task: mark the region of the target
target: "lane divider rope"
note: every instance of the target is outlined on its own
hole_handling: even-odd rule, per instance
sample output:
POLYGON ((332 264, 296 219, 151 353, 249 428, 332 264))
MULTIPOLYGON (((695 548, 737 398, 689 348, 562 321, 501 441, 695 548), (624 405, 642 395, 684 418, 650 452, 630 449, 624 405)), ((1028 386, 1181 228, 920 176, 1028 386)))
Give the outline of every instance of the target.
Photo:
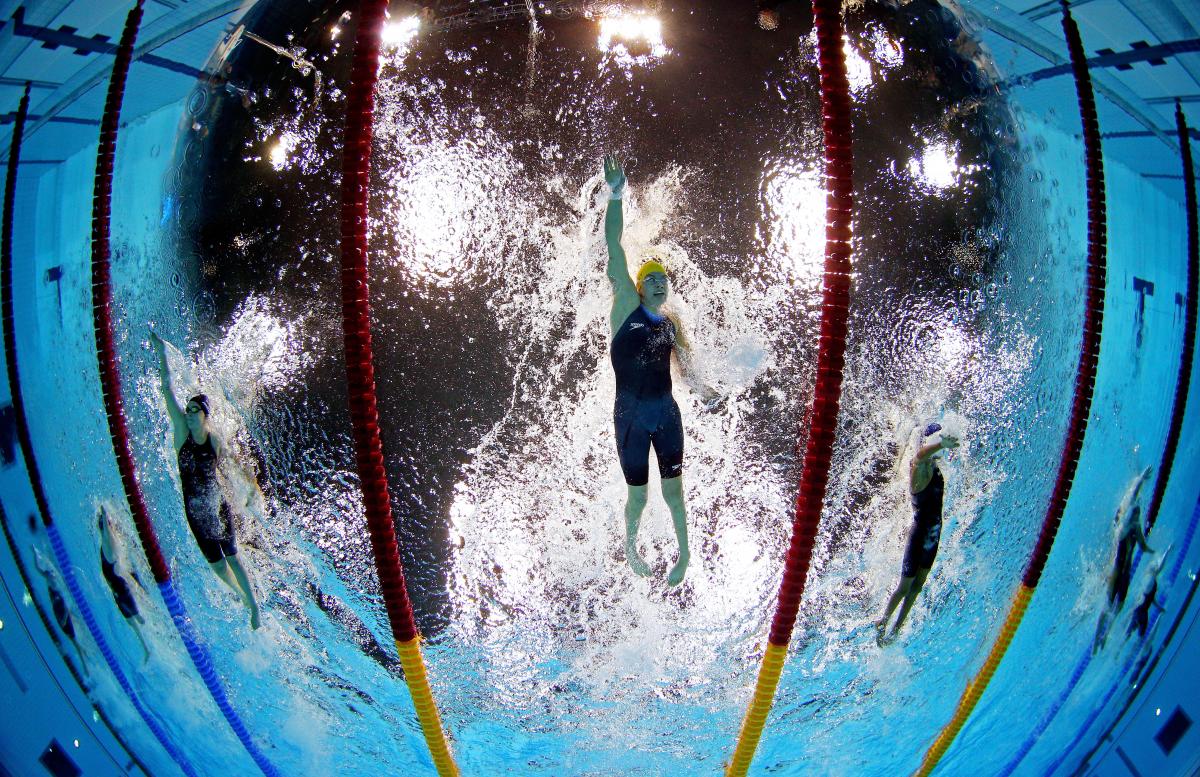
POLYGON ((1082 450, 1096 379, 1103 321, 1106 274, 1106 214, 1104 172, 1099 126, 1094 97, 1081 37, 1066 0, 1061 0, 1063 13, 1062 24, 1071 58, 1083 128, 1088 214, 1088 249, 1083 331, 1069 425, 1055 484, 1037 542, 999 634, 981 668, 967 686, 950 720, 936 738, 915 774, 921 777, 929 775, 948 749, 973 711, 1010 645, 1040 579, 1061 523, 1082 450))
POLYGON ((374 93, 378 72, 382 30, 388 0, 363 0, 359 4, 351 77, 347 92, 343 150, 341 229, 341 271, 345 359, 354 448, 365 514, 383 597, 407 684, 424 737, 439 776, 450 777, 459 775, 435 704, 419 646, 420 640, 399 556, 379 427, 370 324, 368 249, 367 227, 374 93))
POLYGON ((167 608, 191 659, 218 708, 252 759, 266 777, 278 777, 278 772, 253 740, 241 719, 229 703, 227 694, 175 593, 170 577, 170 570, 161 551, 137 478, 124 412, 112 323, 111 255, 110 238, 112 183, 119 117, 134 44, 142 17, 144 0, 139 0, 128 15, 118 48, 102 117, 94 186, 92 229, 92 277, 93 319, 101 388, 110 434, 123 488, 146 558, 167 608))
POLYGON ((757 749, 783 668, 802 597, 820 521, 836 433, 843 376, 851 281, 851 226, 853 203, 851 112, 841 17, 841 0, 814 0, 813 5, 817 41, 823 121, 827 197, 826 237, 821 324, 815 385, 792 529, 776 609, 754 692, 744 717, 733 754, 724 774, 728 777, 745 777, 757 749))

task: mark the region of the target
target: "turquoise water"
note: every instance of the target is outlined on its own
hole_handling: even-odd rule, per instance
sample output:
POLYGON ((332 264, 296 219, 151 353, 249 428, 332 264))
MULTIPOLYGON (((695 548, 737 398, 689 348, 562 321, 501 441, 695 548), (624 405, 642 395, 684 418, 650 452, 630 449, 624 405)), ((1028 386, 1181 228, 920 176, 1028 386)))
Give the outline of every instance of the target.
MULTIPOLYGON (((540 45, 532 72, 526 30, 449 36, 385 64, 377 128, 373 266, 381 404, 401 537, 432 682, 459 763, 466 774, 639 775, 716 773, 729 754, 754 680, 778 583, 796 474, 790 446, 810 389, 820 223, 808 217, 820 197, 810 45, 729 55, 768 74, 709 115, 656 82, 698 61, 686 36, 665 38, 672 52, 630 59, 596 53, 594 31, 569 24, 540 45), (626 244, 669 254, 679 308, 694 325, 703 370, 730 398, 723 411, 707 414, 683 386, 693 558, 686 585, 668 592, 663 580, 674 551, 665 507, 652 498, 642 535, 656 578, 634 579, 620 558, 621 481, 611 449, 597 158, 609 147, 633 158, 626 244)), ((1081 143, 1025 107, 1019 89, 982 107, 978 125, 915 124, 883 142, 909 63, 878 46, 880 33, 909 45, 893 25, 866 18, 859 55, 876 67, 854 94, 863 135, 855 303, 834 475, 799 624, 754 773, 890 775, 914 769, 992 644, 1044 515, 1063 440, 1077 349, 1086 232, 1081 143), (900 641, 881 651, 871 629, 896 581, 909 516, 900 475, 913 424, 933 416, 959 428, 966 444, 947 463, 947 520, 936 567, 900 641), (948 179, 926 148, 958 148, 948 179)), ((336 213, 336 52, 323 104, 298 111, 287 66, 263 78, 262 100, 232 129, 186 101, 126 124, 118 144, 113 231, 117 343, 140 481, 180 592, 250 733, 284 773, 405 771, 430 764, 388 638, 352 472, 333 287, 336 213), (265 628, 251 633, 239 603, 205 568, 181 515, 170 437, 147 339, 150 324, 186 351, 197 383, 215 398, 226 435, 261 450, 272 512, 240 519, 242 554, 264 608, 265 628), (207 141, 190 128, 197 117, 212 122, 207 141)), ((1058 695, 1092 637, 1117 536, 1112 517, 1131 477, 1161 458, 1180 350, 1184 256, 1183 208, 1144 179, 1108 164, 1109 284, 1099 378, 1080 469, 1046 573, 1005 662, 942 766, 943 774, 1000 773, 1058 695), (1138 327, 1134 275, 1155 281, 1138 327)), ((22 174, 18 191, 16 327, 29 420, 53 511, 89 599, 142 699, 201 773, 248 773, 255 768, 209 700, 153 590, 140 598, 154 655, 146 664, 98 576, 97 505, 115 509, 130 563, 149 584, 112 461, 94 361, 87 265, 93 147, 36 176, 22 174), (41 280, 53 265, 64 267, 57 291, 41 280)), ((1130 607, 1017 773, 1045 774, 1142 646, 1122 639, 1130 607)), ((1196 500, 1194 400, 1152 545, 1180 551, 1196 500)), ((156 775, 177 770, 101 668, 88 693, 156 775)), ((716 11, 693 31, 696 49, 723 40, 716 11)), ((944 114, 945 80, 911 116, 944 114)), ((46 540, 16 520, 12 528, 22 553, 46 540)), ((1143 563, 1129 590, 1135 603, 1148 580, 1143 563)), ((1177 608, 1187 576, 1168 594, 1177 608)))

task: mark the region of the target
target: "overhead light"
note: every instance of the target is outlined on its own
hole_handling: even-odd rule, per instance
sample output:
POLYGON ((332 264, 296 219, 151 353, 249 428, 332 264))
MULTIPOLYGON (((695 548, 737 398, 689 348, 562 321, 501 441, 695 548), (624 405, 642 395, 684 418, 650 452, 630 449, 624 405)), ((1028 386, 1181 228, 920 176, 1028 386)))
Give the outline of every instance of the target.
POLYGON ((292 133, 284 131, 279 137, 275 144, 270 148, 268 160, 275 170, 281 170, 288 166, 292 154, 299 144, 299 137, 292 133))
POLYGON ((644 14, 623 14, 614 16, 608 16, 600 18, 600 33, 598 43, 600 50, 606 52, 615 47, 639 42, 649 46, 653 55, 661 57, 667 52, 662 37, 662 25, 657 17, 644 14))
POLYGON ((395 21, 388 22, 382 27, 381 42, 384 47, 395 49, 406 48, 415 38, 420 28, 420 19, 416 16, 408 16, 395 21))

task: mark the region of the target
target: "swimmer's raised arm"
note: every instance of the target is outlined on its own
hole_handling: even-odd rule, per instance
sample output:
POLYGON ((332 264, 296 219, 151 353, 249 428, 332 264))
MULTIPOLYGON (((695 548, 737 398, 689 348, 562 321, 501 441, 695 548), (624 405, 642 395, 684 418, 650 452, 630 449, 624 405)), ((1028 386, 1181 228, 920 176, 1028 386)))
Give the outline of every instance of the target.
POLYGON ((604 158, 604 176, 610 190, 610 195, 605 218, 605 235, 608 253, 608 260, 606 272, 614 293, 614 311, 617 307, 635 309, 640 300, 637 289, 629 273, 626 255, 621 243, 623 231, 623 211, 622 198, 626 180, 624 172, 615 156, 610 154, 604 158))
POLYGON ((959 444, 958 438, 951 434, 943 433, 936 441, 922 446, 914 457, 910 467, 910 490, 914 493, 924 488, 932 477, 931 464, 931 457, 941 450, 957 448, 959 444))
POLYGON ((159 371, 161 382, 161 388, 172 425, 177 446, 188 433, 184 411, 176 399, 175 389, 167 355, 165 343, 159 335, 152 329, 150 333, 150 339, 159 357, 159 371))

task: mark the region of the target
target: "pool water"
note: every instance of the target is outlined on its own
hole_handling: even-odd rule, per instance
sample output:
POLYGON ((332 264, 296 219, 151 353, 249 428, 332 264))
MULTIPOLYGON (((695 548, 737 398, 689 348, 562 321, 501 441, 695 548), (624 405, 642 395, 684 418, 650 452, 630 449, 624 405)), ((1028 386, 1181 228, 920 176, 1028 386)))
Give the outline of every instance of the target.
MULTIPOLYGON (((398 537, 436 699, 463 774, 627 775, 716 774, 730 754, 757 672, 780 578, 814 369, 823 240, 820 119, 814 39, 795 28, 747 35, 743 12, 718 3, 662 8, 663 40, 606 43, 588 18, 529 20, 416 35, 386 50, 377 95, 370 229, 374 341, 381 420, 398 537), (671 302, 696 345, 699 375, 727 398, 713 411, 681 382, 692 562, 682 587, 665 586, 676 543, 654 476, 640 542, 654 575, 633 577, 622 554, 624 490, 613 447, 600 157, 610 151, 628 163, 625 244, 632 261, 652 251, 671 269, 671 302)), ((1063 445, 1080 337, 1087 228, 1082 143, 1001 83, 1005 72, 945 8, 917 1, 897 11, 869 4, 847 15, 856 146, 855 277, 840 425, 822 526, 786 668, 752 774, 894 775, 914 770, 993 644, 1044 517, 1063 445), (946 519, 937 562, 899 640, 880 649, 873 627, 895 585, 911 516, 904 473, 920 425, 936 418, 964 440, 946 459, 946 519)), ((424 773, 431 765, 388 633, 354 471, 342 363, 338 276, 340 130, 352 27, 337 7, 312 18, 252 10, 245 23, 268 40, 292 33, 324 76, 319 92, 311 78, 246 43, 227 59, 230 89, 208 88, 120 129, 113 220, 115 331, 138 477, 177 587, 250 734, 282 773, 424 773), (264 610, 264 628, 251 632, 239 600, 208 571, 183 518, 170 431, 148 335, 151 327, 174 345, 182 395, 202 390, 214 400, 214 423, 265 484, 267 512, 238 516, 240 553, 264 610)), ((1005 661, 939 769, 939 774, 1068 773, 1108 721, 1131 663, 1164 637, 1125 638, 1131 603, 1064 699, 1072 673, 1089 652, 1120 528, 1112 518, 1133 477, 1161 460, 1180 357, 1185 283, 1184 207, 1144 178, 1113 162, 1106 167, 1110 243, 1100 368, 1080 466, 1049 564, 1005 661)), ((113 464, 95 362, 88 268, 94 147, 18 184, 16 330, 29 423, 55 517, 85 594, 141 699, 198 773, 250 773, 255 767, 210 700, 153 588, 113 464), (129 563, 147 587, 137 593, 153 655, 147 663, 100 577, 95 511, 110 508, 129 563), (53 294, 42 279, 50 265, 63 268, 53 294)), ((1193 400, 1151 545, 1168 552, 1162 586, 1172 618, 1198 561, 1191 533, 1198 439, 1193 400)), ((155 775, 179 771, 93 655, 88 696, 155 775)), ((4 492, 14 546, 29 569, 46 533, 22 521, 24 492, 4 492)), ((1129 589, 1134 605, 1151 581, 1143 559, 1129 589)))

